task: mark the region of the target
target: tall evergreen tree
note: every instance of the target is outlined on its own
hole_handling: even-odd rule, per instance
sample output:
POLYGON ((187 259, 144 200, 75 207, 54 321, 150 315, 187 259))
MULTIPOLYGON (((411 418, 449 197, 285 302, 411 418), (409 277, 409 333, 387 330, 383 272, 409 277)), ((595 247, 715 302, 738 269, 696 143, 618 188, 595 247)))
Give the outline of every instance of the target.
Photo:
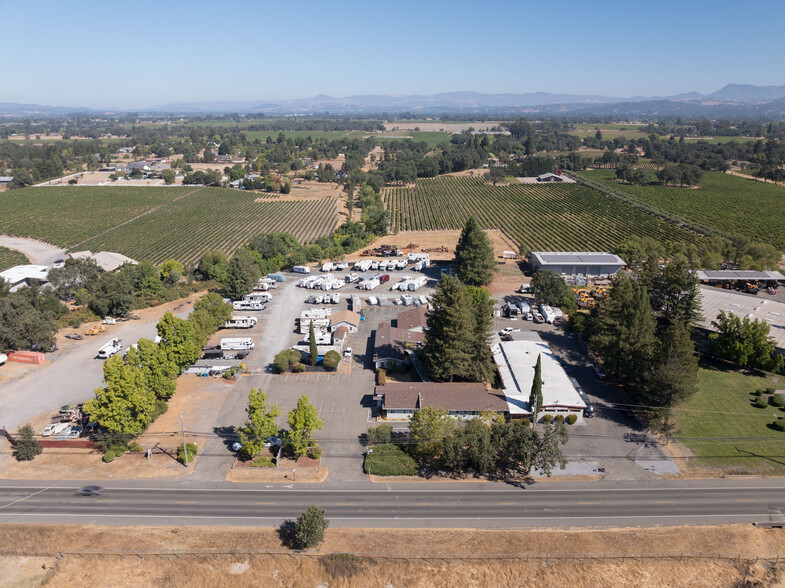
POLYGON ((313 321, 311 321, 309 327, 309 356, 310 365, 315 366, 318 362, 318 351, 313 321))
POLYGON ((670 323, 683 322, 690 325, 701 320, 701 308, 699 284, 698 278, 691 270, 687 259, 682 255, 676 255, 672 261, 654 275, 650 296, 652 306, 656 311, 660 311, 665 319, 670 323))
POLYGON ((224 284, 224 289, 227 296, 234 300, 239 300, 245 295, 251 292, 260 275, 259 269, 254 260, 251 254, 247 249, 241 248, 236 253, 228 265, 226 280, 224 284))
POLYGON ((455 250, 455 265, 459 276, 463 282, 470 285, 479 286, 487 285, 492 281, 496 266, 492 244, 474 216, 470 216, 465 224, 455 250))
POLYGON ((537 421, 537 417, 541 409, 543 400, 542 393, 541 362, 541 355, 538 355, 538 359, 536 365, 529 400, 529 407, 532 412, 532 419, 535 423, 537 421))
POLYGON ((472 311, 473 305, 465 287, 457 277, 447 275, 438 282, 432 301, 433 310, 428 313, 427 320, 424 351, 426 365, 431 376, 436 381, 452 381, 457 377, 462 379, 471 377, 472 371, 472 341, 475 322, 472 311))
POLYGON ((493 301, 486 289, 474 286, 467 286, 467 291, 473 303, 474 325, 471 340, 472 372, 470 377, 475 381, 482 382, 492 382, 495 374, 495 365, 490 347, 494 329, 493 318, 493 301))
POLYGON ((669 407, 692 396, 697 390, 698 360, 694 353, 694 344, 684 323, 678 322, 672 325, 665 331, 662 341, 656 354, 654 364, 648 378, 645 395, 643 403, 650 406, 669 407))
POLYGON ((620 273, 614 278, 607 298, 592 315, 590 344, 594 350, 600 354, 607 369, 615 373, 624 382, 629 384, 640 383, 650 369, 656 343, 655 330, 656 326, 647 291, 639 282, 633 282, 625 273, 620 273))

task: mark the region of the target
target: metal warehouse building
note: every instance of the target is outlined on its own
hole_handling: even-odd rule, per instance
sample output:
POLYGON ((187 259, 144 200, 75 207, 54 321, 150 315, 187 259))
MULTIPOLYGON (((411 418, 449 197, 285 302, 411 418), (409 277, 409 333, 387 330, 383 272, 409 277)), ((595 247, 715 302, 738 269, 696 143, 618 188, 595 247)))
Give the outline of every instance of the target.
POLYGON ((552 271, 561 275, 612 276, 620 269, 625 266, 626 262, 616 255, 608 252, 539 252, 531 251, 531 264, 534 270, 542 269, 552 271))

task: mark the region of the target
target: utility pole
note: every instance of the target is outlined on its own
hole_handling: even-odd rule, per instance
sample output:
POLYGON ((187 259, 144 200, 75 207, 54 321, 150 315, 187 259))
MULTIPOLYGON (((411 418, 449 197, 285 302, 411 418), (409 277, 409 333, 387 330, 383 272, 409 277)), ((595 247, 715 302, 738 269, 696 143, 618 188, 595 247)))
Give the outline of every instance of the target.
POLYGON ((184 411, 180 413, 179 419, 181 424, 181 428, 183 440, 183 448, 185 463, 185 467, 188 468, 189 466, 187 450, 184 428, 184 423, 183 416, 187 413, 184 411))

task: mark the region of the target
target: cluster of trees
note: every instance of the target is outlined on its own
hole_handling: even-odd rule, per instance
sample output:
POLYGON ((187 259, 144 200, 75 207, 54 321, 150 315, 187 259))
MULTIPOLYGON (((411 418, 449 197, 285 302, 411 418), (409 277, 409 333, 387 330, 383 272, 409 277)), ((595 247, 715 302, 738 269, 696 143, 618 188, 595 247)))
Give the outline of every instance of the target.
MULTIPOLYGON (((269 437, 278 435, 276 420, 280 415, 280 408, 274 404, 267 407, 266 396, 261 389, 252 389, 249 394, 248 405, 246 409, 247 419, 244 425, 237 430, 242 446, 241 453, 249 459, 263 450, 264 444, 269 437)), ((316 431, 322 429, 324 424, 318 417, 318 412, 306 396, 302 395, 293 409, 288 413, 287 418, 289 429, 283 433, 284 448, 297 456, 302 456, 308 453, 315 454, 319 453, 318 446, 313 436, 316 431)))
POLYGON ((717 330, 709 334, 709 338, 712 342, 714 351, 717 355, 733 362, 742 368, 749 367, 761 368, 773 372, 782 372, 785 365, 785 356, 776 353, 776 340, 770 336, 770 325, 765 321, 740 317, 732 313, 727 313, 722 309, 711 325, 717 330))
POLYGON ((19 289, 11 294, 9 284, 0 278, 0 353, 9 349, 18 350, 25 350, 29 349, 46 350, 50 349, 54 343, 54 336, 58 328, 58 320, 69 312, 49 289, 43 289, 36 285, 19 289))
POLYGON ((703 175, 703 170, 695 164, 682 163, 680 164, 668 164, 656 172, 657 179, 667 186, 668 184, 690 186, 699 184, 703 175))
POLYGON ((0 143, 0 170, 8 168, 13 169, 13 179, 8 185, 8 189, 21 188, 36 183, 62 176, 66 170, 79 171, 85 167, 89 169, 98 169, 100 163, 95 154, 106 148, 98 141, 59 142, 43 145, 6 141, 0 143))
POLYGON ((185 174, 183 181, 183 185, 192 185, 221 186, 222 176, 221 171, 209 169, 206 171, 201 171, 201 170, 185 174))
POLYGON ((389 225, 390 220, 389 215, 384 206, 380 193, 367 183, 363 183, 358 192, 358 200, 362 213, 362 221, 365 227, 366 232, 371 233, 378 237, 386 235, 389 225))
MULTIPOLYGON (((269 173, 261 177, 243 179, 241 183, 242 188, 248 190, 262 190, 268 192, 278 192, 282 194, 290 194, 292 185, 291 180, 284 176, 269 173)), ((230 181, 234 177, 230 175, 230 181)))
POLYGON ((693 324, 700 318, 700 302, 698 282, 684 257, 677 257, 663 268, 656 266, 639 268, 635 277, 621 271, 614 277, 606 299, 593 309, 586 328, 591 349, 600 356, 603 366, 630 390, 636 402, 654 409, 652 425, 656 429, 659 425, 665 433, 670 425, 668 408, 694 394, 697 389, 697 358, 694 353, 694 343, 691 337, 693 324))
POLYGON ((95 390, 96 398, 86 403, 83 410, 91 419, 112 433, 136 436, 143 432, 149 424, 167 409, 166 401, 174 394, 177 377, 185 367, 191 364, 200 357, 202 348, 209 336, 231 317, 231 305, 224 303, 219 294, 211 293, 204 296, 194 303, 194 309, 187 319, 181 319, 168 312, 160 319, 157 329, 162 342, 156 343, 144 338, 140 339, 136 348, 130 348, 125 358, 119 355, 112 356, 104 364, 104 387, 95 390))
POLYGON ((560 422, 542 424, 541 430, 534 428, 525 420, 506 423, 501 416, 490 411, 465 423, 456 422, 444 409, 427 407, 415 412, 409 424, 411 443, 408 451, 421 460, 451 471, 462 473, 486 474, 491 472, 501 477, 527 476, 536 468, 549 476, 554 467, 563 468, 566 462, 561 447, 569 440, 565 425, 560 422))
POLYGON ((752 242, 748 237, 738 236, 728 239, 717 236, 701 240, 697 243, 669 242, 659 242, 649 237, 642 238, 633 236, 615 248, 614 252, 627 262, 628 266, 638 266, 656 267, 660 258, 673 258, 679 255, 684 256, 693 269, 725 269, 729 267, 737 267, 742 270, 751 269, 765 270, 777 267, 782 255, 774 246, 767 243, 752 242))

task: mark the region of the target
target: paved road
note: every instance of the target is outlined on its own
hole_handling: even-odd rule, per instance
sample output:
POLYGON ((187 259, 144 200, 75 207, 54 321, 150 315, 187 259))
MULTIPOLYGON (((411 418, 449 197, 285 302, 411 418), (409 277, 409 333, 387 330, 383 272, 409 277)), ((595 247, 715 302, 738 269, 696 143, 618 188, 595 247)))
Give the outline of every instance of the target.
POLYGON ((158 524, 276 526, 285 520, 295 518, 309 503, 323 506, 333 526, 422 527, 467 527, 602 526, 723 523, 728 522, 771 522, 785 524, 785 482, 781 480, 738 480, 702 481, 664 483, 648 488, 617 484, 565 485, 540 484, 524 488, 483 484, 437 484, 399 485, 368 484, 338 489, 257 486, 252 488, 187 488, 157 487, 150 483, 145 487, 114 483, 99 497, 84 497, 73 494, 79 485, 68 482, 53 486, 43 486, 38 482, 5 483, 0 489, 0 523, 71 522, 86 524, 158 524))

